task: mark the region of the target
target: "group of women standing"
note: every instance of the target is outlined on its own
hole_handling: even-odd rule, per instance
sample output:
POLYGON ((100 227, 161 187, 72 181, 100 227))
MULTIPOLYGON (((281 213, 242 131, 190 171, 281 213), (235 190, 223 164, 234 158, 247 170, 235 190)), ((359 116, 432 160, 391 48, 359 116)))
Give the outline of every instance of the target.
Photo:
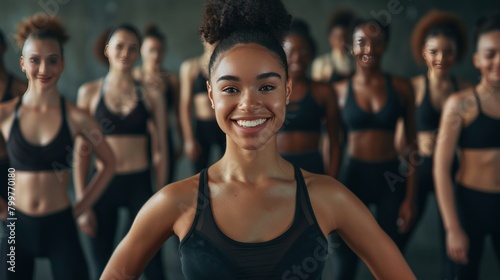
MULTIPOLYGON (((190 279, 286 277, 295 261, 315 257, 319 268, 323 268, 325 259, 317 260, 315 247, 333 233, 335 279, 354 279, 359 255, 377 277, 392 279, 412 279, 412 274, 401 255, 420 219, 429 193, 435 191, 441 215, 443 277, 449 279, 477 279, 485 235, 491 234, 496 252, 500 255, 500 229, 495 221, 500 217, 500 116, 497 109, 500 105, 500 13, 479 19, 475 30, 473 63, 482 75, 478 85, 472 85, 452 75, 452 66, 466 55, 466 28, 455 14, 434 10, 420 19, 414 30, 411 44, 416 61, 427 65, 427 72, 410 80, 390 74, 380 66, 390 38, 389 27, 376 21, 358 19, 348 11, 335 12, 329 22, 328 31, 332 51, 316 59, 316 47, 305 20, 291 19, 281 1, 207 1, 200 33, 205 53, 182 63, 179 77, 161 67, 166 48, 166 39, 155 26, 148 26, 143 38, 134 26, 123 23, 108 32, 103 51, 110 68, 106 76, 80 86, 76 107, 66 100, 56 87, 65 65, 63 46, 68 36, 59 20, 33 17, 20 23, 16 38, 22 51, 20 65, 28 80, 27 87, 9 75, 0 63, 0 130, 5 142, 0 148, 3 178, 9 167, 16 169, 15 210, 8 218, 16 218, 16 239, 29 241, 15 243, 17 272, 10 274, 6 257, 10 249, 6 235, 2 241, 2 279, 32 279, 35 257, 50 258, 54 279, 86 279, 90 277, 76 228, 90 237, 94 278, 112 279, 117 276, 137 278, 143 271, 148 279, 165 279, 161 246, 170 235, 179 236, 184 274, 190 279), (194 163, 195 176, 173 184, 177 154, 174 143, 179 142, 186 156, 194 163), (130 216, 126 228, 131 230, 115 251, 118 209, 125 206, 130 216), (209 165, 212 146, 216 145, 223 154, 214 165, 209 165), (75 203, 66 192, 71 179, 70 170, 74 171, 75 203), (170 116, 176 116, 177 134, 171 127, 170 116), (376 207, 375 220, 366 208, 376 207), (133 68, 140 56, 143 65, 133 68), (376 243, 365 238, 368 231, 376 243)), ((14 195, 11 190, 0 197, 0 211, 5 219, 8 196, 14 195)), ((315 279, 321 277, 321 269, 307 272, 315 279)), ((0 37, 0 53, 6 50, 5 38, 0 37)))

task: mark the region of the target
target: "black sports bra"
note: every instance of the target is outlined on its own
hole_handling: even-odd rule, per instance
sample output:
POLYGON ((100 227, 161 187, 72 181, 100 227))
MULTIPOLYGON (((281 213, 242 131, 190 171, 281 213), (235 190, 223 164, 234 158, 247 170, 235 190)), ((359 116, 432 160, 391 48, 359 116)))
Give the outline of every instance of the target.
MULTIPOLYGON (((436 110, 433 106, 430 97, 429 80, 426 74, 425 79, 425 86, 424 97, 420 105, 416 109, 416 123, 417 131, 432 131, 436 130, 439 126, 441 112, 436 110)), ((454 92, 459 90, 458 84, 456 79, 452 75, 451 79, 453 86, 454 92)))
POLYGON ((207 94, 208 91, 207 88, 206 82, 207 80, 200 71, 196 79, 194 80, 193 85, 193 95, 202 94, 207 94))
POLYGON ((324 116, 324 108, 319 105, 316 101, 312 95, 312 94, 309 90, 302 99, 294 102, 290 102, 287 106, 286 114, 286 118, 283 126, 280 131, 294 131, 315 132, 320 133, 321 131, 322 120, 324 116))
POLYGON ((218 227, 214 219, 210 204, 207 169, 201 172, 199 182, 199 190, 195 218, 191 229, 179 245, 181 257, 182 269, 186 279, 192 280, 215 279, 250 279, 254 280, 277 279, 307 279, 321 279, 323 270, 328 254, 328 243, 319 226, 314 215, 308 194, 306 185, 300 169, 295 166, 295 175, 297 186, 294 219, 289 229, 279 236, 269 241, 252 243, 246 243, 235 241, 223 233, 218 227), (303 275, 298 275, 297 267, 303 275))
POLYGON ((386 80, 387 96, 385 105, 380 111, 375 113, 371 112, 367 112, 359 107, 356 100, 352 85, 352 79, 349 79, 346 99, 344 107, 341 113, 344 122, 348 131, 376 130, 391 131, 395 131, 398 119, 402 116, 404 111, 401 103, 392 85, 392 79, 390 75, 386 74, 386 80))
POLYGON ((62 96, 60 97, 61 115, 62 119, 60 128, 54 139, 48 144, 44 146, 39 146, 31 144, 23 137, 19 122, 19 108, 22 103, 21 97, 15 108, 13 122, 8 140, 6 144, 10 165, 13 169, 24 171, 57 171, 71 169, 71 157, 73 149, 73 139, 67 123, 66 112, 66 105, 65 100, 62 96))
POLYGON ((482 110, 480 100, 475 88, 474 89, 474 96, 476 100, 478 108, 478 116, 468 126, 463 128, 459 137, 459 146, 463 149, 496 149, 500 148, 500 118, 494 118, 486 115, 482 110))
POLYGON ((104 135, 148 135, 147 122, 150 117, 150 113, 144 105, 142 93, 138 87, 136 91, 137 95, 137 100, 135 108, 126 116, 120 116, 109 110, 106 105, 104 99, 104 91, 103 93, 104 81, 101 87, 100 99, 95 112, 94 117, 97 121, 104 135))

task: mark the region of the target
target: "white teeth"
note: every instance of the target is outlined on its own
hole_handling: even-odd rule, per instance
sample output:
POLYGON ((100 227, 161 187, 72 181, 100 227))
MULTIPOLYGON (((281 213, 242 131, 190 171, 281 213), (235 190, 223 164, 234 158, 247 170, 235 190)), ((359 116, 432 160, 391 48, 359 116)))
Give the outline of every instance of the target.
POLYGON ((267 120, 265 119, 260 119, 256 120, 237 120, 237 124, 242 127, 246 127, 249 128, 257 126, 265 122, 267 120))

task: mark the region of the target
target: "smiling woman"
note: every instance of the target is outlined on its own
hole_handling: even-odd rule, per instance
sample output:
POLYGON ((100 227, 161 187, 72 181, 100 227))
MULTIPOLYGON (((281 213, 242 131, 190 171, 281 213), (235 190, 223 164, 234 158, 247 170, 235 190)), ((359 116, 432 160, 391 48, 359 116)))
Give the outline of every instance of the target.
POLYGON ((205 19, 217 19, 204 21, 202 36, 210 43, 217 43, 210 59, 209 68, 208 93, 215 112, 217 123, 226 134, 227 144, 224 156, 217 162, 197 175, 169 185, 159 191, 141 210, 128 234, 115 251, 104 272, 102 279, 115 279, 116 275, 136 279, 154 254, 171 235, 176 234, 181 240, 180 248, 182 268, 186 279, 281 279, 298 276, 310 279, 321 279, 327 252, 327 236, 334 231, 338 231, 367 264, 378 279, 415 279, 395 245, 380 228, 366 207, 350 192, 330 176, 313 174, 295 167, 280 156, 277 150, 276 133, 283 123, 291 89, 287 60, 282 45, 290 20, 289 15, 280 0, 250 0, 246 1, 213 0, 206 3, 205 19), (264 10, 269 12, 246 15, 249 11, 240 7, 249 3, 257 6, 255 12, 264 10), (276 24, 258 17, 271 17, 276 24), (245 11, 242 16, 233 11, 245 11), (370 232, 370 241, 365 237, 370 232), (224 19, 220 25, 218 19, 224 19))
MULTIPOLYGON (((104 141, 91 141, 88 131, 102 140, 97 123, 90 117, 65 100, 58 92, 57 84, 64 68, 63 43, 68 39, 61 23, 56 18, 34 17, 26 19, 18 25, 17 40, 23 52, 20 60, 21 68, 28 78, 28 88, 24 95, 0 105, 0 126, 1 132, 6 140, 11 170, 15 170, 16 187, 9 195, 16 200, 9 199, 9 218, 15 220, 15 235, 19 243, 2 241, 1 271, 2 279, 31 279, 33 275, 35 258, 45 257, 51 260, 53 279, 88 279, 88 270, 77 232, 75 218, 81 219, 83 213, 89 210, 104 190, 114 171, 114 159, 111 149, 104 141), (67 190, 70 181, 71 157, 74 138, 83 138, 89 141, 90 149, 94 150, 103 167, 100 171, 95 173, 90 183, 86 185, 85 191, 77 192, 77 199, 72 207, 67 190), (6 268, 4 258, 8 252, 15 255, 15 272, 6 268)), ((0 198, 0 212, 4 220, 7 208, 5 201, 0 198)))

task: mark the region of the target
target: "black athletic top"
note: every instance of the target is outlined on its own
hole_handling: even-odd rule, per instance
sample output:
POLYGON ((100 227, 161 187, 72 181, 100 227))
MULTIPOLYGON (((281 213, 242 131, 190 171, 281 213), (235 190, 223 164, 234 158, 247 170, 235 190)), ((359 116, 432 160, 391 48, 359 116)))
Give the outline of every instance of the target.
MULTIPOLYGON (((416 123, 417 131, 432 131, 436 130, 439 126, 441 112, 436 110, 433 106, 431 100, 430 95, 429 84, 429 80, 427 76, 425 76, 425 86, 424 97, 420 105, 416 109, 416 123)), ((454 91, 458 91, 459 89, 456 79, 453 77, 451 78, 452 82, 454 91)))
POLYGON ((147 122, 150 117, 150 113, 144 105, 142 92, 138 89, 136 90, 137 96, 137 100, 135 108, 127 115, 122 116, 110 111, 105 104, 104 98, 103 85, 101 88, 101 94, 99 102, 95 111, 94 117, 97 121, 104 135, 148 135, 147 122))
POLYGON ((500 119, 494 118, 487 115, 482 112, 479 96, 474 88, 474 96, 476 100, 478 108, 478 115, 475 120, 466 127, 462 129, 459 139, 459 146, 464 149, 496 149, 500 148, 500 119))
POLYGON ((402 116, 404 111, 401 102, 397 96, 392 84, 392 79, 390 75, 386 74, 386 80, 387 96, 385 106, 378 112, 367 112, 359 107, 356 100, 352 85, 352 79, 349 79, 346 99, 344 107, 341 113, 344 122, 348 131, 376 130, 395 131, 398 119, 402 116))
POLYGON ((322 272, 328 255, 328 247, 327 240, 321 231, 314 215, 303 176, 299 168, 295 167, 295 176, 297 184, 295 214, 292 225, 281 235, 269 241, 250 243, 238 242, 228 237, 218 228, 212 213, 209 196, 207 168, 203 170, 200 175, 196 215, 192 227, 179 246, 183 273, 188 280, 216 279, 250 279, 255 280, 278 279, 321 279, 322 272))
POLYGON ((196 79, 194 80, 193 85, 193 95, 202 94, 207 94, 208 91, 207 88, 206 82, 207 80, 200 71, 196 79))
POLYGON ((14 112, 14 118, 9 137, 6 145, 11 167, 17 170, 28 171, 59 171, 71 168, 71 156, 73 148, 73 139, 67 123, 65 101, 61 95, 60 99, 62 120, 59 131, 53 140, 48 144, 44 146, 39 146, 31 144, 25 139, 20 128, 19 121, 19 114, 18 110, 22 102, 22 98, 19 99, 14 112))
POLYGON ((287 105, 286 112, 286 118, 283 126, 280 131, 297 131, 314 132, 321 133, 321 128, 322 120, 324 116, 324 108, 319 105, 314 98, 311 92, 309 90, 302 99, 298 101, 291 102, 287 105))
POLYGON ((4 102, 9 100, 13 98, 14 97, 12 93, 13 76, 9 74, 8 76, 7 85, 5 89, 5 92, 3 96, 2 100, 0 100, 0 102, 4 102))

